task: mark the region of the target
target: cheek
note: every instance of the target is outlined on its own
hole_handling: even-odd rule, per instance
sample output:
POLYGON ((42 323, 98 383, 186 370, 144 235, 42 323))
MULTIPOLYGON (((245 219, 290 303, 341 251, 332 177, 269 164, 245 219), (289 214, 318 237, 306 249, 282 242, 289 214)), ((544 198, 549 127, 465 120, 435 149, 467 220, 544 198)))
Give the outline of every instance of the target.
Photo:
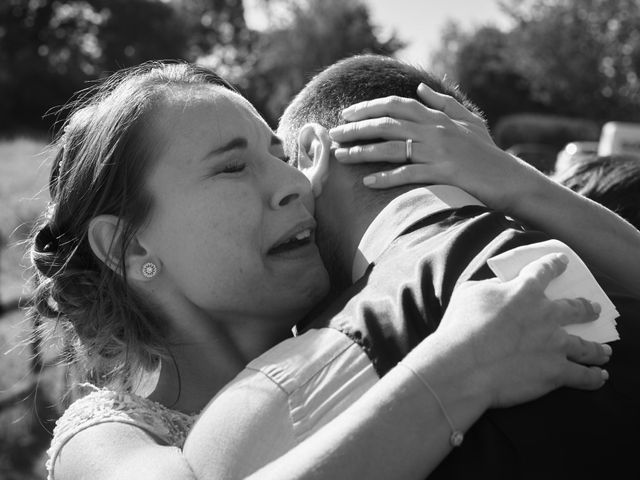
POLYGON ((311 213, 313 215, 315 211, 315 199, 312 192, 311 191, 307 193, 302 197, 302 199, 303 203, 307 211, 311 213))
POLYGON ((170 250, 166 251, 168 256, 173 256, 173 252, 182 250, 181 254, 176 256, 182 264, 174 264, 175 268, 186 273, 190 271, 198 272, 199 281, 206 283, 219 282, 219 278, 226 278, 228 284, 246 273, 247 265, 258 265, 261 245, 260 241, 262 237, 260 225, 259 208, 248 208, 245 203, 237 202, 231 207, 228 202, 224 206, 208 207, 212 202, 196 203, 189 212, 180 212, 182 217, 173 229, 170 250))

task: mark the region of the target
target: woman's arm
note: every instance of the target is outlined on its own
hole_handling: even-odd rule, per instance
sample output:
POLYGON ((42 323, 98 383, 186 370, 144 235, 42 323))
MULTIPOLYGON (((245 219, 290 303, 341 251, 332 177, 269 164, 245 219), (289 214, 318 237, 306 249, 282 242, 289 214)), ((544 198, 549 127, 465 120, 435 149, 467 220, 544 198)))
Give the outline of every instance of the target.
MULTIPOLYGON (((591 389, 600 387, 605 379, 599 367, 588 368, 572 362, 583 351, 599 365, 609 357, 597 343, 585 344, 560 328, 560 323, 593 319, 593 311, 583 302, 550 302, 543 296, 544 287, 564 269, 557 257, 548 257, 528 266, 513 283, 503 284, 491 280, 464 284, 456 292, 438 330, 419 345, 403 361, 411 366, 436 392, 457 429, 466 431, 488 407, 509 406, 532 399, 562 385, 591 389)), ((249 478, 257 480, 273 479, 351 479, 355 478, 380 479, 424 479, 452 449, 449 441, 451 429, 432 393, 406 369, 397 366, 340 416, 293 450, 249 478)))
MULTIPOLYGON (((533 399, 562 385, 587 389, 599 388, 607 378, 599 367, 587 367, 579 364, 601 365, 608 360, 610 350, 606 347, 568 335, 560 325, 591 320, 596 316, 589 303, 577 301, 548 301, 543 292, 549 282, 565 269, 559 255, 550 255, 524 268, 514 281, 500 283, 496 279, 462 284, 455 292, 438 330, 417 346, 404 360, 437 394, 457 430, 466 431, 487 408, 512 405, 533 399)), ((334 420, 294 448, 251 475, 250 479, 313 479, 394 478, 421 479, 434 469, 452 448, 449 442, 452 431, 435 396, 410 370, 398 365, 334 420)), ((211 460, 202 444, 198 446, 199 455, 191 455, 188 439, 184 454, 200 478, 218 478, 215 472, 225 471, 229 478, 240 478, 232 473, 243 466, 206 464, 211 460)), ((217 458, 216 462, 242 461, 251 451, 243 451, 217 458)), ((243 410, 239 396, 231 409, 237 412, 243 410)), ((218 442, 231 442, 230 438, 218 438, 218 442)))
POLYGON ((450 96, 437 93, 422 84, 417 92, 426 105, 414 100, 396 97, 388 97, 354 105, 345 111, 344 117, 351 122, 331 130, 331 137, 338 142, 365 142, 369 139, 382 138, 387 142, 337 149, 335 157, 344 162, 389 162, 406 164, 389 172, 382 172, 372 176, 371 188, 386 188, 413 183, 446 184, 457 186, 477 197, 488 206, 520 220, 568 244, 585 260, 635 293, 640 295, 640 232, 619 216, 598 204, 558 184, 533 167, 498 148, 491 139, 483 120, 470 112, 450 96), (407 164, 405 142, 410 137, 413 141, 412 163, 407 164), (385 117, 393 119, 392 123, 385 121, 385 117))

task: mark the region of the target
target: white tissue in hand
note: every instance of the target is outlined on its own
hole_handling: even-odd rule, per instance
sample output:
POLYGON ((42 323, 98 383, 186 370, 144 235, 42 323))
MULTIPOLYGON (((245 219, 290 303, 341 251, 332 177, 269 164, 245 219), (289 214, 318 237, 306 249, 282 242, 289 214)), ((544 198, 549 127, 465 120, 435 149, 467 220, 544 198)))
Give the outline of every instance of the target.
POLYGON ((549 240, 544 242, 518 247, 489 259, 487 263, 501 281, 507 281, 515 278, 523 267, 549 253, 563 253, 570 259, 565 271, 558 277, 552 280, 545 291, 546 296, 552 300, 563 298, 576 298, 581 297, 600 304, 602 308, 600 315, 595 321, 584 323, 568 325, 564 327, 568 333, 579 336, 586 340, 604 343, 619 339, 615 320, 619 315, 618 311, 579 256, 565 244, 557 240, 549 240))

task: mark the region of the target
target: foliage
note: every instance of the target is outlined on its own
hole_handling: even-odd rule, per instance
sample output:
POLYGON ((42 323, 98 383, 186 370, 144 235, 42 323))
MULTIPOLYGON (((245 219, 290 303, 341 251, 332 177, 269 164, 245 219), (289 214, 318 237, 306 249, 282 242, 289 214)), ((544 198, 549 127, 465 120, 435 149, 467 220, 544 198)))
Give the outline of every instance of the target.
POLYGON ((455 66, 458 79, 463 89, 484 112, 491 126, 502 116, 521 111, 541 111, 545 109, 540 104, 535 102, 530 94, 530 86, 527 78, 518 72, 509 58, 510 39, 508 35, 494 27, 481 27, 459 47, 455 66))
POLYGON ((640 81, 637 73, 640 67, 640 0, 510 0, 502 2, 503 9, 512 18, 513 26, 503 31, 493 27, 480 27, 471 32, 464 32, 458 27, 449 25, 444 32, 444 41, 433 59, 437 66, 446 68, 475 102, 486 112, 492 125, 504 114, 527 111, 552 113, 573 117, 585 117, 602 123, 608 120, 640 121, 640 81))
POLYGON ((41 116, 47 109, 64 104, 75 92, 106 73, 151 59, 179 58, 193 60, 202 53, 211 51, 213 46, 246 45, 248 37, 242 2, 238 0, 98 0, 4 0, 0 4, 0 64, 11 67, 0 71, 0 95, 3 99, 0 109, 0 131, 9 132, 29 128, 42 131, 50 126, 54 118, 41 116))
POLYGON ((374 27, 371 23, 367 7, 359 0, 307 0, 299 2, 268 2, 280 5, 281 23, 260 36, 246 66, 243 87, 244 92, 273 127, 289 101, 316 72, 340 59, 357 53, 375 53, 391 55, 404 45, 394 36, 386 40, 380 40, 374 27))
POLYGON ((467 32, 457 22, 449 21, 443 28, 440 46, 434 53, 431 60, 433 72, 452 78, 484 113, 489 124, 492 128, 500 118, 507 115, 524 111, 535 112, 543 112, 547 110, 544 104, 534 100, 527 77, 519 72, 511 59, 511 43, 510 34, 490 25, 482 26, 467 32))
POLYGON ((598 119, 640 120, 640 81, 637 74, 640 64, 640 2, 636 0, 609 0, 553 1, 538 0, 530 2, 512 2, 506 9, 518 23, 511 36, 513 41, 513 60, 519 70, 528 75, 534 97, 564 113, 598 119))

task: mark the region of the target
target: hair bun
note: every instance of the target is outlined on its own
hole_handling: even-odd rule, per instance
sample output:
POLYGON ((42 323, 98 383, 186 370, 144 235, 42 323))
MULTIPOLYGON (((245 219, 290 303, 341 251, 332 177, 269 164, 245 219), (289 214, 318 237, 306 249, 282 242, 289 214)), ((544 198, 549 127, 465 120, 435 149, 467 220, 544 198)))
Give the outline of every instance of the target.
POLYGON ((38 233, 35 238, 35 248, 38 253, 47 254, 57 253, 59 245, 58 238, 53 232, 49 224, 44 225, 38 233))
POLYGON ((32 260, 39 271, 45 276, 50 278, 58 272, 64 264, 59 258, 59 238, 53 232, 49 224, 45 224, 35 236, 33 249, 36 255, 32 255, 32 260))

